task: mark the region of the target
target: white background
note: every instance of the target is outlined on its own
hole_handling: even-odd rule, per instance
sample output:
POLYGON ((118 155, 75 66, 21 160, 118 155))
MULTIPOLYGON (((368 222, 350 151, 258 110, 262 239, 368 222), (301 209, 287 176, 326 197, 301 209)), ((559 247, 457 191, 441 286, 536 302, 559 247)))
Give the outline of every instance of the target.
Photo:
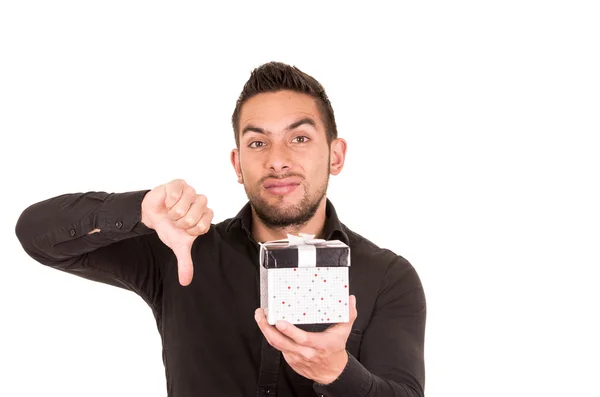
POLYGON ((0 387, 1 396, 166 396, 166 389, 159 336, 150 309, 134 294, 45 268, 24 254, 13 231, 19 214, 30 204, 62 193, 101 190, 115 192, 148 188, 181 177, 207 195, 217 222, 235 214, 247 199, 229 163, 229 151, 234 145, 230 119, 237 97, 253 68, 272 59, 293 64, 322 81, 335 109, 340 135, 350 143, 343 173, 332 179, 329 195, 346 225, 373 241, 407 258, 420 273, 428 300, 426 350, 427 396, 599 396, 599 252, 600 14, 592 1, 408 2, 393 7, 376 3, 327 5, 307 2, 250 2, 203 6, 199 2, 113 1, 12 1, 0 5, 0 121, 2 165, 1 232, 2 255, 0 387))

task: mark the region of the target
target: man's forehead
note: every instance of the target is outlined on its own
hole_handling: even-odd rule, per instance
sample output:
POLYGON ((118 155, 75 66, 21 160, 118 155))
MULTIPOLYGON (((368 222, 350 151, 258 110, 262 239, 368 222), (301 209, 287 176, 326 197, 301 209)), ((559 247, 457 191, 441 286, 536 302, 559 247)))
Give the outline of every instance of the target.
POLYGON ((240 116, 240 126, 242 129, 248 124, 275 124, 288 125, 298 120, 305 118, 313 119, 318 125, 321 121, 319 112, 315 98, 308 95, 287 91, 281 91, 274 93, 262 93, 255 96, 246 101, 241 109, 240 116))

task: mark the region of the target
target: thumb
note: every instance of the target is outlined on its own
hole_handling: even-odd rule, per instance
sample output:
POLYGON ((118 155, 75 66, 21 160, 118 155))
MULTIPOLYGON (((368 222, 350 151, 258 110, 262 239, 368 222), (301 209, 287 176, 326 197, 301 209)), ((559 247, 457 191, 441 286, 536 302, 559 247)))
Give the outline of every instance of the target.
POLYGON ((191 246, 187 244, 178 244, 174 245, 172 249, 175 255, 177 260, 178 272, 179 281, 181 285, 186 286, 190 284, 192 280, 193 276, 193 264, 191 254, 191 246))

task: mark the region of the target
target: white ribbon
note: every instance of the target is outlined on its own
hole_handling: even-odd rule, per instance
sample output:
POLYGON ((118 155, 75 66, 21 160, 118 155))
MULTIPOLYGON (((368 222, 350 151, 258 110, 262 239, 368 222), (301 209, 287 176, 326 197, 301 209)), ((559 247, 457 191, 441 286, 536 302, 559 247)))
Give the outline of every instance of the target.
MULTIPOLYGON (((316 267, 316 246, 327 244, 327 240, 323 239, 315 239, 315 234, 299 233, 298 236, 287 234, 287 239, 269 241, 263 244, 266 245, 283 245, 292 247, 293 246, 297 247, 298 251, 298 267, 316 267)), ((261 264, 262 262, 262 256, 261 258, 261 264)))
POLYGON ((289 246, 296 246, 298 250, 298 267, 316 267, 316 245, 327 243, 325 239, 315 239, 315 234, 298 233, 300 235, 296 236, 289 234, 287 235, 289 246))
POLYGON ((262 243, 260 245, 273 246, 289 246, 312 245, 324 245, 328 243, 327 240, 321 239, 314 239, 315 234, 299 233, 298 236, 290 234, 287 234, 287 239, 273 240, 262 243))
POLYGON ((291 234, 287 234, 288 245, 292 246, 309 245, 316 245, 325 244, 327 240, 321 239, 315 239, 315 234, 299 233, 299 235, 297 236, 291 234))

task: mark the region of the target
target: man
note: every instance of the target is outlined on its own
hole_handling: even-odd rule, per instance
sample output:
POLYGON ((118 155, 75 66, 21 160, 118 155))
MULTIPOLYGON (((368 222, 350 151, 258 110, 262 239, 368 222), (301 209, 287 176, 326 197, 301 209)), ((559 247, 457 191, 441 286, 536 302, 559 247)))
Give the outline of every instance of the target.
POLYGON ((21 214, 15 231, 25 251, 39 263, 88 279, 131 290, 141 296, 153 311, 162 340, 168 395, 173 397, 212 396, 314 396, 345 397, 422 396, 424 392, 424 339, 426 303, 422 285, 414 268, 403 257, 373 244, 341 223, 330 200, 326 197, 329 175, 339 175, 344 165, 346 142, 338 137, 333 110, 322 86, 313 78, 292 66, 271 62, 254 70, 240 95, 232 119, 236 146, 231 153, 231 161, 239 182, 244 185, 249 201, 236 216, 214 225, 206 198, 182 180, 174 180, 150 190, 120 193, 93 192, 65 194, 30 206, 21 214), (309 233, 328 240, 339 239, 350 246, 350 322, 331 325, 319 324, 299 326, 284 322, 269 326, 260 307, 258 243, 287 237, 287 234, 309 233))

